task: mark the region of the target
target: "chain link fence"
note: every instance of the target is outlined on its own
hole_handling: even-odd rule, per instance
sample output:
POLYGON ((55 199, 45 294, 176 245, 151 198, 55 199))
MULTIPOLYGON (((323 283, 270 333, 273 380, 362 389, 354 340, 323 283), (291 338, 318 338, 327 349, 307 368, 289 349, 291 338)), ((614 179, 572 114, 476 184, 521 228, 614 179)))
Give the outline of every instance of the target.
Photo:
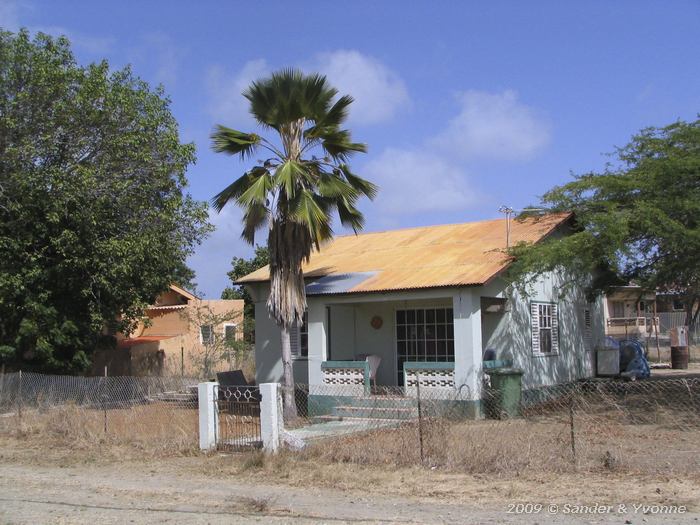
POLYGON ((638 473, 693 474, 700 472, 700 378, 633 381, 593 379, 526 391, 513 403, 512 393, 485 387, 481 404, 469 401, 469 392, 426 388, 407 392, 401 387, 381 387, 358 393, 356 387, 297 385, 295 393, 300 419, 292 426, 317 430, 318 440, 312 438, 304 454, 333 461, 404 466, 418 465, 474 473, 512 474, 522 472, 582 470, 619 470, 638 473))
POLYGON ((88 446, 105 442, 124 444, 135 444, 154 450, 194 449, 197 445, 198 423, 197 379, 178 377, 87 377, 48 375, 29 373, 0 374, 0 434, 31 435, 53 439, 63 439, 74 447, 88 446))

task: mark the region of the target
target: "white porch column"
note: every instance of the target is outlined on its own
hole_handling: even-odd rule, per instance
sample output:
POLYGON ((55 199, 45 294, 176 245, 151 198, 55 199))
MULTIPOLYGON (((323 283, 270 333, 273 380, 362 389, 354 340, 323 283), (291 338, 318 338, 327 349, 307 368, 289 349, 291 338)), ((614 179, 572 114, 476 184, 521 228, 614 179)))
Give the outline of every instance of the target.
POLYGON ((463 288, 457 290, 453 296, 454 334, 455 356, 455 387, 460 388, 463 384, 462 393, 467 395, 467 388, 471 399, 480 399, 481 391, 482 342, 481 325, 480 295, 477 289, 471 288, 463 288))
POLYGON ((215 402, 218 395, 218 382, 204 382, 198 384, 199 432, 199 444, 200 450, 211 450, 216 448, 216 437, 218 426, 218 408, 215 402))
POLYGON ((322 380, 321 363, 327 359, 327 322, 326 305, 321 301, 311 299, 308 303, 308 376, 310 385, 318 385, 322 384, 322 380))

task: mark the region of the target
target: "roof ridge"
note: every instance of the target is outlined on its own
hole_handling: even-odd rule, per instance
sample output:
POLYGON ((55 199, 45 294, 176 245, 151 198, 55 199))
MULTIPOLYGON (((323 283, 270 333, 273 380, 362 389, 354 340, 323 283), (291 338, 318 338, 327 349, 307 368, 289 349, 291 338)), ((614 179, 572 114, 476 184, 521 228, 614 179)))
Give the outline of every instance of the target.
MULTIPOLYGON (((419 226, 411 226, 392 229, 388 229, 373 231, 364 231, 356 233, 351 233, 334 235, 330 242, 343 238, 359 237, 362 236, 415 230, 441 228, 442 227, 452 227, 466 225, 505 221, 506 217, 500 218, 485 219, 473 221, 459 222, 438 224, 419 226)), ((538 218, 565 216, 571 215, 571 212, 552 212, 536 216, 538 218)), ((515 223, 519 222, 517 217, 510 219, 515 223)), ((522 218, 524 220, 531 218, 531 216, 522 218)))

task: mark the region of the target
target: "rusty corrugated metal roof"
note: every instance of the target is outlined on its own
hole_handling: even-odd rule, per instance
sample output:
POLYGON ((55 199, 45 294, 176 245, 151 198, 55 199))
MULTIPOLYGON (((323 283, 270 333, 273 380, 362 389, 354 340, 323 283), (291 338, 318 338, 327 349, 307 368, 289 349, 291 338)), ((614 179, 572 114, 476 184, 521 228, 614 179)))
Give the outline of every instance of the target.
MULTIPOLYGON (((342 293, 354 293, 484 284, 508 266, 508 257, 504 252, 506 245, 506 227, 505 218, 469 223, 422 227, 338 237, 312 254, 310 261, 303 266, 304 275, 309 278, 340 274, 369 273, 368 277, 342 293)), ((511 246, 521 242, 537 242, 549 234, 572 216, 568 212, 511 221, 511 246)), ((237 280, 240 284, 269 281, 269 270, 267 266, 237 280)))

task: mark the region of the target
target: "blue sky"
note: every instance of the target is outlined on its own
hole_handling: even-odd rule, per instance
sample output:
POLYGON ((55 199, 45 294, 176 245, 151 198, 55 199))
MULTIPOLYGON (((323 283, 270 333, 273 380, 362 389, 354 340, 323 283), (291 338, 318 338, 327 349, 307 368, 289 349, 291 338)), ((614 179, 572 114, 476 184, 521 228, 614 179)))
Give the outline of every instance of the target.
MULTIPOLYGON (((20 27, 68 36, 81 63, 107 58, 114 68, 131 64, 138 75, 153 84, 162 83, 172 99, 172 109, 181 126, 182 140, 196 142, 198 161, 188 172, 192 195, 206 201, 245 170, 245 164, 210 152, 208 135, 216 122, 245 130, 254 129, 240 93, 249 82, 285 65, 323 72, 340 91, 356 97, 349 124, 357 140, 368 143, 370 152, 352 163, 356 172, 378 183, 382 190, 376 201, 363 203, 369 230, 494 218, 501 203, 520 208, 538 201, 538 196, 577 173, 603 168, 607 154, 642 127, 695 118, 700 109, 700 32, 700 1, 521 1, 458 2, 408 1, 298 2, 72 1, 0 0, 0 26, 13 31, 20 27)), ((252 250, 239 239, 240 212, 233 207, 211 218, 218 228, 190 260, 202 295, 216 298, 225 286, 232 256, 248 256, 252 250)))

